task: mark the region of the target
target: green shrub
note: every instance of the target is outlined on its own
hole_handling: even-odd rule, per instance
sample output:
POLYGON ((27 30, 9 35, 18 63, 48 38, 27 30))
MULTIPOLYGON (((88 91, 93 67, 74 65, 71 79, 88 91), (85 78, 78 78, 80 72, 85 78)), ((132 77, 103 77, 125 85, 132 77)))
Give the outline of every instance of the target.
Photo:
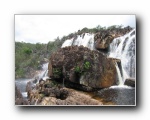
POLYGON ((75 72, 80 73, 81 73, 80 67, 78 66, 75 67, 75 72))
POLYGON ((88 70, 91 66, 90 62, 86 61, 84 64, 84 69, 88 70))
POLYGON ((32 52, 33 51, 29 48, 24 48, 24 53, 30 55, 32 52))
POLYGON ((62 74, 61 69, 57 68, 53 68, 53 72, 54 76, 58 76, 58 77, 62 74))

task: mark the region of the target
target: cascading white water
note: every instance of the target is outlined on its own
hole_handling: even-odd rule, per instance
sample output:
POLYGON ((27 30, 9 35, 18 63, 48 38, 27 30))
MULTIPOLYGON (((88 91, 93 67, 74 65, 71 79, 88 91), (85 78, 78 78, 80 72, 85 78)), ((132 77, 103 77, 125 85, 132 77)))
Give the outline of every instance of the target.
POLYGON ((45 79, 49 78, 47 74, 48 74, 48 63, 44 63, 46 64, 43 64, 42 68, 42 72, 35 78, 39 80, 42 78, 43 80, 47 80, 45 79))
POLYGON ((82 46, 87 47, 92 50, 94 49, 94 34, 84 33, 86 34, 78 35, 76 39, 73 38, 71 39, 66 40, 62 45, 61 48, 68 46, 76 45, 79 46, 84 45, 82 46))
POLYGON ((135 76, 135 38, 136 40, 135 35, 135 29, 132 30, 132 31, 125 35, 114 39, 112 43, 110 45, 109 57, 111 57, 116 58, 121 60, 122 71, 123 73, 122 80, 124 84, 125 79, 128 78, 134 78, 135 76))
POLYGON ((61 48, 69 46, 71 46, 73 41, 73 37, 72 39, 68 39, 62 44, 61 48))
POLYGON ((122 80, 121 72, 120 72, 117 62, 116 64, 116 68, 118 75, 118 77, 119 85, 123 85, 124 84, 122 80))
POLYGON ((34 106, 35 105, 37 105, 39 99, 36 99, 34 106))

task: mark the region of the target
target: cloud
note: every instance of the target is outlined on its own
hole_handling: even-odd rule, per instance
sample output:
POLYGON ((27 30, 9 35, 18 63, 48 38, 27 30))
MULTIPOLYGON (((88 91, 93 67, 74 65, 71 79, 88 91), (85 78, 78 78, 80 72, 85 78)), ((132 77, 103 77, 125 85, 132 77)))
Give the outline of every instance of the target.
POLYGON ((59 36, 60 37, 79 30, 85 27, 90 28, 96 27, 98 25, 105 26, 107 27, 113 25, 122 25, 126 26, 131 25, 129 26, 135 27, 135 16, 133 15, 15 15, 15 41, 22 41, 26 42, 35 43, 39 42, 42 43, 46 43, 50 41, 52 41, 59 36))

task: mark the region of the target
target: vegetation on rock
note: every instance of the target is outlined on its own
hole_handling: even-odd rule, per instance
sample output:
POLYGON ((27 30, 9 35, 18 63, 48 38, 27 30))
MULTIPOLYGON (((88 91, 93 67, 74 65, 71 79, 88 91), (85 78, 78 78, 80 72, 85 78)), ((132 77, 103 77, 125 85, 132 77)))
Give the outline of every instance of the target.
POLYGON ((62 73, 61 69, 59 68, 53 68, 53 74, 56 78, 60 78, 62 73))
POLYGON ((87 71, 91 66, 90 62, 86 61, 84 64, 84 67, 87 71))
POLYGON ((75 66, 75 72, 77 73, 81 73, 80 67, 79 66, 75 66))

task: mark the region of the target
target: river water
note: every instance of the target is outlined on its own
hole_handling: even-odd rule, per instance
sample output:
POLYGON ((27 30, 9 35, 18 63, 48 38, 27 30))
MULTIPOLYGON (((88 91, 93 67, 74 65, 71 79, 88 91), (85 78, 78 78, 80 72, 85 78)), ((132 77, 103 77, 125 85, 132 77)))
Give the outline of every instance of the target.
POLYGON ((106 88, 96 92, 94 96, 92 97, 96 99, 100 98, 104 104, 109 103, 113 104, 114 105, 133 105, 137 104, 135 102, 136 98, 135 100, 135 88, 118 87, 117 87, 115 88, 106 88))
POLYGON ((15 82, 15 84, 22 94, 23 98, 27 98, 26 86, 28 82, 34 80, 32 79, 16 79, 15 82))

